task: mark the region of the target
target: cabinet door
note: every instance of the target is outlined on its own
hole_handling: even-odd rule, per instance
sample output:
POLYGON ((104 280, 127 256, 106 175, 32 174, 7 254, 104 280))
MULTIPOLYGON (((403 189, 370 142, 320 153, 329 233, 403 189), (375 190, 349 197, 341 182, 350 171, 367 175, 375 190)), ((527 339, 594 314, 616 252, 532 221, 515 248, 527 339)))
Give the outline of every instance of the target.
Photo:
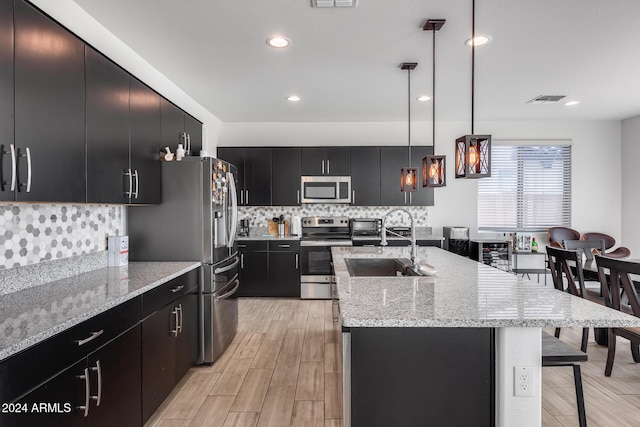
POLYGON ((301 165, 301 148, 272 148, 271 154, 272 158, 272 178, 271 182, 272 192, 272 206, 289 206, 300 205, 301 165))
POLYGON ((86 74, 86 134, 87 156, 87 202, 102 203, 121 203, 128 202, 123 185, 123 172, 129 168, 129 74, 91 47, 86 46, 85 70, 86 74))
MULTIPOLYGON (((300 285, 299 258, 298 251, 286 250, 277 250, 269 250, 269 280, 268 291, 270 296, 285 297, 300 297, 300 285)), ((277 245, 289 245, 285 243, 280 243, 277 245)))
POLYGON ((380 147, 351 147, 350 156, 350 165, 352 185, 352 205, 365 206, 380 206, 380 180, 381 176, 380 159, 380 147))
POLYGON ((202 135, 202 123, 193 117, 186 113, 184 113, 185 131, 189 136, 191 145, 191 151, 190 155, 195 156, 199 156, 199 154, 202 149, 203 144, 202 135))
POLYGON ((326 174, 325 149, 322 147, 303 147, 301 150, 301 171, 303 176, 317 176, 326 174))
POLYGON ((251 243, 247 243, 245 248, 241 247, 242 243, 238 243, 241 263, 240 276, 240 288, 238 292, 238 296, 268 296, 267 287, 269 278, 268 261, 268 254, 266 242, 259 242, 261 248, 259 249, 252 247, 251 243))
POLYGON ((173 153, 177 148, 178 144, 183 143, 182 134, 184 132, 185 124, 185 115, 183 111, 165 98, 161 98, 160 104, 161 114, 161 127, 160 140, 161 149, 168 146, 173 153))
POLYGON ((176 355, 175 336, 177 315, 174 305, 170 304, 143 320, 142 325, 142 403, 143 423, 147 421, 174 387, 175 383, 175 365, 176 355))
POLYGON ((245 187, 245 204, 252 206, 266 206, 271 205, 271 148, 247 148, 245 151, 245 163, 244 167, 245 187))
POLYGON ((85 374, 86 358, 83 359, 53 377, 29 393, 17 402, 21 409, 27 409, 27 413, 16 413, 10 414, 0 413, 0 425, 4 426, 21 427, 45 426, 52 427, 86 427, 88 418, 84 416, 84 409, 78 409, 89 401, 89 412, 93 409, 91 399, 86 397, 85 384, 85 378, 78 378, 85 374), (55 412, 47 411, 47 408, 43 408, 42 412, 34 410, 34 406, 39 409, 40 402, 53 405, 55 412))
POLYGON ((178 306, 179 310, 180 330, 176 339, 176 353, 175 380, 176 384, 197 361, 198 355, 198 299, 197 288, 194 291, 183 296, 174 305, 178 306))
POLYGON ((92 396, 100 396, 100 406, 96 400, 91 400, 89 415, 89 427, 137 427, 141 425, 141 326, 137 325, 106 345, 89 355, 88 360, 92 396), (97 380, 99 373, 101 382, 97 380), (101 389, 97 389, 100 384, 101 389))
POLYGON ((350 175, 350 151, 349 147, 325 147, 326 170, 326 174, 334 176, 346 176, 350 175))
POLYGON ((224 147, 219 147, 217 150, 217 157, 228 162, 237 167, 237 175, 236 177, 237 181, 236 185, 237 191, 237 198, 239 205, 245 205, 244 194, 245 184, 244 173, 245 167, 244 156, 245 150, 244 148, 224 147))
POLYGON ((84 43, 58 24, 22 0, 16 0, 15 6, 15 138, 20 157, 18 164, 19 185, 17 199, 21 201, 60 202, 85 202, 85 100, 84 43), (30 171, 32 184, 28 189, 30 171))
POLYGON ((14 133, 14 39, 13 14, 13 1, 4 0, 0 2, 0 201, 14 201, 15 191, 11 191, 12 165, 11 145, 15 142, 14 133))
POLYGON ((407 166, 408 158, 408 154, 407 147, 381 147, 380 152, 380 168, 381 172, 380 189, 380 205, 385 206, 400 206, 405 205, 405 199, 408 203, 409 197, 404 193, 400 191, 400 173, 402 168, 407 166))
POLYGON ((434 206, 434 188, 422 188, 422 160, 424 156, 433 154, 433 146, 412 146, 412 166, 416 168, 418 172, 418 190, 413 193, 411 199, 411 205, 418 206, 434 206))
POLYGON ((130 77, 130 119, 131 123, 130 134, 131 168, 133 172, 133 195, 130 202, 138 204, 159 204, 161 200, 161 167, 159 159, 160 143, 160 96, 155 92, 134 77, 130 77))

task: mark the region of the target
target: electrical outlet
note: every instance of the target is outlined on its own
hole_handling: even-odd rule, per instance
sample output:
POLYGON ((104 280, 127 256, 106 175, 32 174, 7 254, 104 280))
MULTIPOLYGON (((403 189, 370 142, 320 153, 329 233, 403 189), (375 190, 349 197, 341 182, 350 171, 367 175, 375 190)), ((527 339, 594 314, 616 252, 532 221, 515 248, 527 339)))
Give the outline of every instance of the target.
POLYGON ((533 375, 533 367, 518 367, 517 365, 514 369, 514 396, 529 397, 534 396, 534 387, 535 387, 533 375))

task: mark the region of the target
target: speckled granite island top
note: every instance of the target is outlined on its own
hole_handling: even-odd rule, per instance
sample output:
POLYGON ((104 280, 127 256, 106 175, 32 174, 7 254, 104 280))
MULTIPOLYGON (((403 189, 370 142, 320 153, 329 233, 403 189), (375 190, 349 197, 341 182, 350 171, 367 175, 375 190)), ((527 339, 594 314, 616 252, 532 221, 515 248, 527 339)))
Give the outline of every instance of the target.
POLYGON ((346 327, 565 327, 585 326, 604 327, 610 326, 629 327, 640 327, 640 319, 556 290, 551 286, 545 286, 434 247, 419 247, 416 262, 429 264, 436 269, 436 276, 410 277, 350 277, 344 258, 410 258, 410 247, 333 247, 332 253, 335 270, 342 325, 346 327))
POLYGON ((99 269, 42 285, 28 288, 0 296, 0 361, 20 351, 158 286, 199 266, 200 262, 134 262, 125 267, 111 267, 99 269))

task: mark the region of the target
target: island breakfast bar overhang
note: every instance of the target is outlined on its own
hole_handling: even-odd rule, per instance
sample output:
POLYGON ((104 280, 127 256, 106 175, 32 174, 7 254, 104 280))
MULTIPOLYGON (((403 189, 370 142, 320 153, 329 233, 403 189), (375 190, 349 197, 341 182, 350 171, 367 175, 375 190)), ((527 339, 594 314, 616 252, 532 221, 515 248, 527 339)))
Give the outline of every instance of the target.
POLYGON ((541 425, 541 336, 543 327, 583 327, 640 326, 640 319, 627 315, 434 247, 418 248, 417 263, 435 267, 436 275, 417 277, 355 277, 350 275, 345 259, 360 258, 408 258, 408 247, 339 247, 332 250, 343 335, 343 409, 345 426, 370 425, 371 420, 400 419, 406 422, 428 419, 432 422, 446 419, 450 426, 468 419, 478 425, 537 427, 541 425), (533 396, 514 396, 514 367, 531 367, 533 396))

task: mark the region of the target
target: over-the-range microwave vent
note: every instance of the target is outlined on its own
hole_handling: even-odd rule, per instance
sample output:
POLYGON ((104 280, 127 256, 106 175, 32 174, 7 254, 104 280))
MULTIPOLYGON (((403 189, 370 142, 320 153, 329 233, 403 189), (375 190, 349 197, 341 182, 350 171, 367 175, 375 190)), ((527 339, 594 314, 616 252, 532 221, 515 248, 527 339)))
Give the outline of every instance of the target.
POLYGON ((556 103, 567 96, 564 95, 540 95, 526 102, 529 104, 549 104, 556 103))
POLYGON ((311 0, 311 6, 315 8, 331 8, 352 7, 357 7, 357 0, 311 0))

